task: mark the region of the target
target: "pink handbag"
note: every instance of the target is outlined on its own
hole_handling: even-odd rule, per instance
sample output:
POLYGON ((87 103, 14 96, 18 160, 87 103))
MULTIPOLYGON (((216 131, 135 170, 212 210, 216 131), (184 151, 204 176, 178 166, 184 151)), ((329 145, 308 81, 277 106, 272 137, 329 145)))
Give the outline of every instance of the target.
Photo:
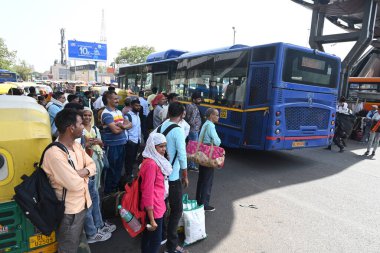
MULTIPOLYGON (((221 168, 224 166, 225 154, 225 150, 222 148, 217 146, 204 144, 203 141, 204 133, 198 142, 196 141, 189 141, 186 148, 187 158, 192 161, 206 167, 217 168, 221 168)), ((207 128, 203 131, 206 132, 207 128)))

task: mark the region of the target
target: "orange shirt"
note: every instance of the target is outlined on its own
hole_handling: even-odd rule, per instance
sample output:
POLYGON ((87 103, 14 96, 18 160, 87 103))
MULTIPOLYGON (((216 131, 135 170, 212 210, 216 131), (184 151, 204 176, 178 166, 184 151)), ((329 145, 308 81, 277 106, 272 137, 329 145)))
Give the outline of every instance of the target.
POLYGON ((75 142, 73 147, 74 151, 69 150, 70 156, 75 166, 75 171, 68 161, 68 155, 58 147, 54 146, 46 151, 43 162, 43 169, 47 174, 51 184, 55 191, 58 199, 62 198, 63 187, 67 190, 65 202, 65 214, 75 214, 80 212, 84 209, 90 207, 92 203, 88 187, 88 177, 82 178, 77 174, 76 170, 87 168, 90 172, 90 177, 96 174, 96 166, 91 157, 87 155, 85 151, 81 146, 81 145, 75 142))

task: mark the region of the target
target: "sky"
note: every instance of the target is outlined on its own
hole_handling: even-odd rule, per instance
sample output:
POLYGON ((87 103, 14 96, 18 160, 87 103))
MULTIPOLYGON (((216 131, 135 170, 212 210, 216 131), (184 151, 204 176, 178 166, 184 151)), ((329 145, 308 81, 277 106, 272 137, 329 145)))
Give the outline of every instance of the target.
MULTIPOLYGON (((102 9, 104 9, 108 54, 108 64, 114 60, 121 48, 125 47, 146 45, 154 47, 158 51, 163 51, 169 49, 177 49, 191 51, 199 51, 233 45, 233 26, 236 31, 236 44, 243 44, 251 46, 275 42, 286 42, 308 47, 309 30, 311 19, 311 11, 289 0, 236 0, 232 1, 202 0, 183 1, 179 0, 147 0, 143 1, 117 0, 100 1, 96 0, 32 0, 9 0, 2 3, 0 19, 1 26, 0 37, 4 39, 9 49, 17 51, 17 58, 33 65, 36 71, 41 72, 48 70, 55 60, 60 60, 60 29, 64 28, 66 32, 66 41, 73 39, 90 42, 99 42, 101 33, 101 25, 102 9)), ((343 59, 349 51, 350 45, 331 44, 325 46, 325 51, 339 56, 343 59)), ((325 25, 325 34, 344 32, 327 21, 325 25)), ((88 64, 77 60, 77 65, 88 64)))

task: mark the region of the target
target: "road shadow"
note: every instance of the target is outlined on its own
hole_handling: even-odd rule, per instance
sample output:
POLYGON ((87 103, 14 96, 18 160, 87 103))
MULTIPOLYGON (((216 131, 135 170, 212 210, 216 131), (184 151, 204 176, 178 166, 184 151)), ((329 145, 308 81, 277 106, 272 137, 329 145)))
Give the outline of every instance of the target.
MULTIPOLYGON (((255 195, 265 191, 287 186, 304 183, 328 177, 339 173, 366 158, 360 155, 357 150, 365 147, 355 141, 348 141, 348 147, 344 153, 339 153, 336 147, 331 151, 320 148, 288 151, 276 151, 268 152, 251 150, 233 149, 226 149, 226 160, 224 168, 215 172, 211 203, 217 210, 212 213, 206 213, 206 231, 213 231, 208 233, 208 238, 204 241, 188 246, 189 252, 196 253, 211 252, 231 231, 235 216, 233 203, 245 197, 255 195)), ((118 225, 118 230, 114 232, 112 238, 107 242, 92 244, 91 247, 92 252, 111 252, 115 253, 122 252, 140 252, 140 238, 133 239, 121 228, 121 224, 118 218, 111 220, 118 225)), ((195 199, 195 191, 198 173, 189 171, 190 187, 183 192, 190 194, 190 199, 195 199)))

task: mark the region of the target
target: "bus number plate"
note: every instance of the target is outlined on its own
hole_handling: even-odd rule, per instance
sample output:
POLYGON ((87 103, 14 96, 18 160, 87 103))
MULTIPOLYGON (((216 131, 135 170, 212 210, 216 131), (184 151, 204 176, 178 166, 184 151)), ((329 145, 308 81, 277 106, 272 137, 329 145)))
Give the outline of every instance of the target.
POLYGON ((38 247, 52 243, 56 241, 55 232, 54 232, 49 236, 47 236, 40 234, 29 237, 29 248, 33 248, 38 247))
POLYGON ((220 112, 220 118, 227 119, 227 110, 223 109, 221 109, 220 112))
POLYGON ((305 146, 305 142, 303 141, 297 141, 299 142, 296 141, 292 143, 292 147, 304 147, 305 146))

